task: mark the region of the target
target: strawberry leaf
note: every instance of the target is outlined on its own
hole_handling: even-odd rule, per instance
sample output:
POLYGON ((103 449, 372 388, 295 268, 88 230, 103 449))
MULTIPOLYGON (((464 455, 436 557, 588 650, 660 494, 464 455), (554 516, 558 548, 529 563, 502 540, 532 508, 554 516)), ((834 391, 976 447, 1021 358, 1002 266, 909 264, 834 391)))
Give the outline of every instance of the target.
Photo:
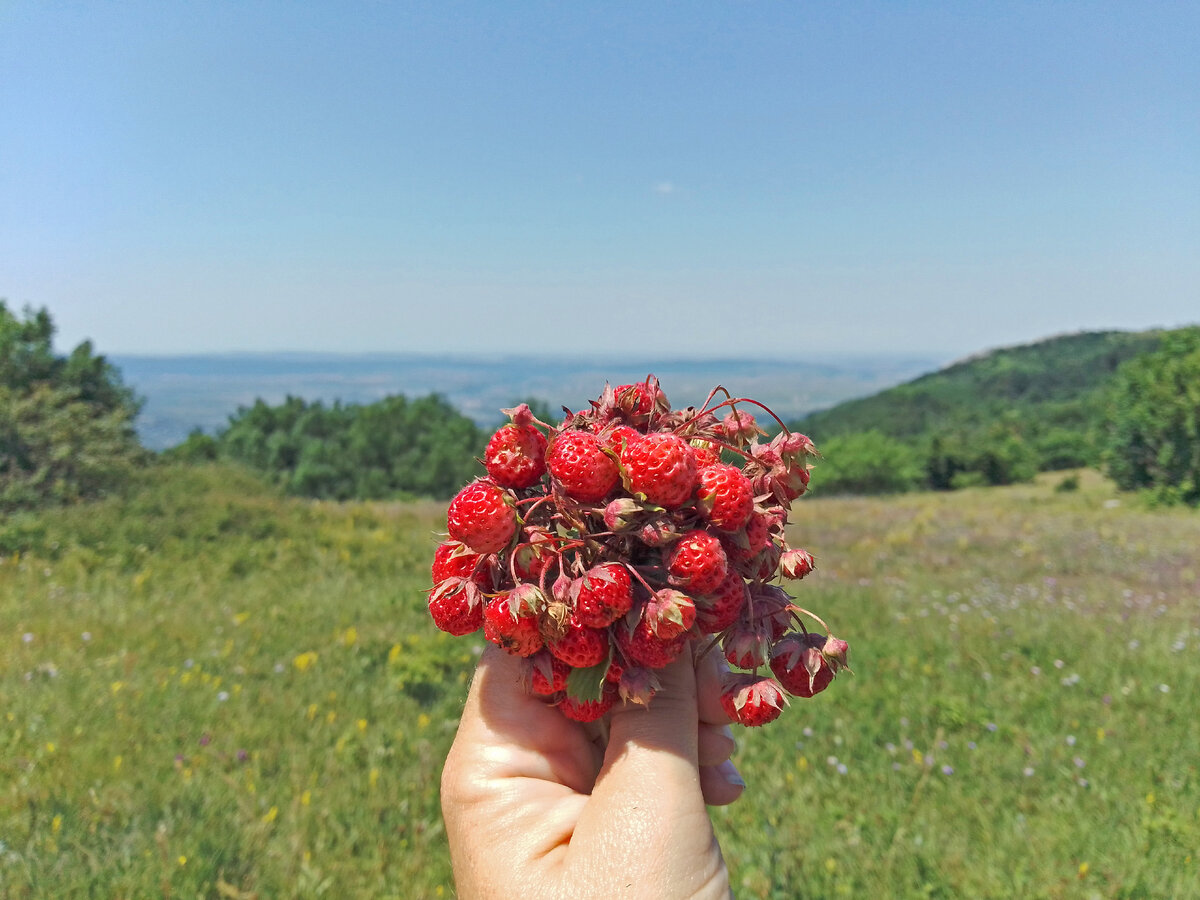
POLYGON ((582 701, 595 701, 601 698, 605 681, 605 677, 610 665, 611 655, 603 661, 588 668, 574 668, 568 677, 566 691, 571 698, 582 701))

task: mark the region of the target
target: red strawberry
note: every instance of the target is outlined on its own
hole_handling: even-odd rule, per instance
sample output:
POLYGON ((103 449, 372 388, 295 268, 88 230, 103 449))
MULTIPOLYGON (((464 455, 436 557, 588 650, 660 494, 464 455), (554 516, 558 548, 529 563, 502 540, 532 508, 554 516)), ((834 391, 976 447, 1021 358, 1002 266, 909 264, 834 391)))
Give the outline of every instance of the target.
POLYGON ((563 715, 572 720, 582 722, 590 722, 599 719, 612 708, 618 697, 617 689, 612 684, 606 684, 600 698, 595 700, 583 700, 566 695, 558 706, 563 715))
POLYGON ((745 669, 753 669, 768 663, 772 650, 772 633, 769 623, 761 622, 752 623, 742 620, 734 623, 722 641, 722 649, 727 660, 731 665, 745 669))
POLYGON ((757 676, 750 673, 730 673, 725 677, 720 698, 721 705, 728 716, 734 721, 748 727, 760 726, 777 719, 787 701, 779 685, 774 680, 757 676))
POLYGON ((677 658, 687 646, 688 634, 680 634, 673 638, 665 638, 657 636, 650 627, 649 623, 643 620, 631 631, 622 626, 616 629, 618 643, 628 660, 636 664, 654 669, 662 668, 677 658))
POLYGON ((745 526, 753 510, 754 500, 751 482, 736 466, 717 464, 700 470, 698 477, 697 506, 712 526, 725 531, 737 531, 745 526))
POLYGON ((446 541, 439 545, 435 551, 431 569, 432 581, 435 587, 448 578, 453 577, 469 578, 486 590, 491 589, 491 579, 486 568, 479 565, 482 557, 472 551, 463 544, 456 541, 446 541))
POLYGON ((508 494, 489 479, 479 479, 465 486, 451 502, 448 511, 448 529, 451 537, 463 543, 479 554, 497 553, 507 545, 517 529, 517 516, 508 494))
POLYGON ((646 602, 642 614, 642 621, 647 624, 650 630, 661 639, 668 641, 688 631, 696 619, 696 609, 693 600, 682 592, 668 588, 657 590, 646 602))
POLYGON ((675 542, 665 554, 664 561, 667 570, 669 583, 684 590, 698 594, 711 594, 719 588, 727 573, 727 561, 726 554, 719 540, 713 535, 702 529, 694 529, 675 542))
POLYGON ((574 668, 587 668, 598 664, 606 659, 609 653, 608 631, 583 625, 573 616, 567 620, 566 629, 561 637, 549 644, 550 652, 556 657, 574 668))
POLYGON ((526 581, 536 581, 556 560, 557 539, 545 531, 531 529, 526 532, 527 541, 519 544, 512 549, 511 558, 514 573, 520 579, 526 581))
POLYGON ((621 455, 621 461, 628 475, 630 493, 642 493, 651 502, 669 509, 681 507, 690 500, 695 489, 697 472, 694 451, 686 441, 671 433, 653 432, 629 443, 621 455))
POLYGON ((656 393, 662 393, 656 389, 652 391, 645 382, 639 384, 619 386, 615 392, 618 406, 632 416, 637 417, 647 417, 654 409, 656 393))
POLYGON ((826 637, 811 633, 803 634, 792 633, 785 636, 774 645, 770 660, 770 667, 782 686, 791 694, 798 697, 809 698, 824 690, 834 678, 834 670, 821 651, 827 641, 826 637))
POLYGON ((697 464, 698 472, 709 466, 715 465, 720 463, 720 455, 718 450, 707 442, 701 441, 693 441, 692 445, 697 464))
POLYGON ((530 487, 538 482, 546 470, 545 459, 547 439, 535 426, 508 423, 502 426, 494 433, 485 450, 484 460, 488 473, 495 482, 504 487, 519 489, 530 487))
POLYGON ((453 635, 460 636, 476 632, 483 624, 484 601, 478 585, 467 578, 454 576, 444 579, 430 591, 428 607, 435 624, 439 629, 453 635))
POLYGON ((772 543, 765 549, 755 556, 738 562, 735 565, 740 574, 751 580, 768 581, 774 578, 778 572, 782 552, 780 547, 772 543))
POLYGON ((620 563, 606 563, 589 569, 573 587, 576 595, 574 605, 576 619, 583 625, 602 629, 627 613, 633 605, 632 581, 628 569, 620 563))
POLYGON ((551 442, 546 456, 548 468, 567 496, 581 502, 595 502, 606 496, 619 480, 619 470, 613 458, 604 452, 595 434, 584 431, 563 431, 551 442))
POLYGON ((619 455, 627 444, 643 435, 638 430, 628 425, 620 424, 604 431, 600 435, 601 446, 611 450, 619 455))
POLYGON ((530 683, 532 692, 539 695, 546 696, 565 690, 571 667, 543 649, 529 657, 531 665, 530 683))
POLYGON ((501 647, 511 654, 526 658, 541 649, 543 643, 539 628, 539 622, 537 613, 522 611, 515 607, 510 593, 505 593, 488 602, 484 610, 483 622, 485 639, 501 647))
POLYGON ((727 628, 735 621, 745 605, 748 594, 745 583, 742 578, 736 571, 730 570, 714 594, 696 597, 697 616, 696 623, 701 632, 709 634, 719 633, 727 628))

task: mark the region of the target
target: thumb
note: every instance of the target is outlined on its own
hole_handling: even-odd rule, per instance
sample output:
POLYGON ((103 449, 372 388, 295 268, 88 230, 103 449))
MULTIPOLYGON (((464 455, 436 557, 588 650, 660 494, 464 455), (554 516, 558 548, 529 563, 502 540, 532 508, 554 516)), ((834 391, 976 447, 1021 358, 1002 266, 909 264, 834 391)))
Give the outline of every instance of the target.
MULTIPOLYGON (((703 800, 697 760, 698 722, 696 683, 691 643, 678 660, 656 672, 662 685, 647 708, 630 704, 613 709, 605 758, 591 798, 580 817, 572 843, 573 849, 592 842, 636 848, 636 854, 621 853, 620 871, 612 873, 627 883, 646 885, 660 884, 699 890, 723 877, 724 867, 703 800)), ((678 896, 693 896, 689 890, 681 890, 678 896)))
POLYGON ((686 774, 697 767, 698 706, 696 677, 692 643, 688 642, 683 653, 673 662, 655 672, 661 685, 648 706, 633 703, 617 704, 611 713, 608 749, 605 758, 605 770, 618 768, 628 762, 627 758, 640 750, 655 750, 654 763, 660 767, 677 761, 679 772, 686 774), (674 759, 659 759, 657 754, 667 754, 674 759))

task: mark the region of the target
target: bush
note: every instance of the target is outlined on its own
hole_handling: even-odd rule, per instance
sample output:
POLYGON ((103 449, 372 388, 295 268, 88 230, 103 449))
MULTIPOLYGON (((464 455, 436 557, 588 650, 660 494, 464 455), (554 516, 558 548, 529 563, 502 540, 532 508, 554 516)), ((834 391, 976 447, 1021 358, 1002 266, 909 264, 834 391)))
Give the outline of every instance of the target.
POLYGON ((1167 333, 1160 350, 1134 359, 1122 365, 1110 396, 1107 445, 1105 456, 1107 472, 1121 490, 1148 489, 1161 502, 1200 505, 1200 327, 1167 333))
POLYGON ((416 496, 448 498, 467 481, 483 472, 475 457, 482 453, 487 439, 476 425, 437 395, 410 400, 401 394, 367 405, 335 403, 331 406, 292 397, 275 407, 258 400, 253 407, 242 407, 211 446, 203 435, 191 435, 186 443, 168 452, 183 461, 214 451, 219 458, 237 461, 269 475, 290 494, 332 500, 397 498, 416 496))
POLYGON ((52 347, 54 327, 47 310, 28 311, 19 319, 0 300, 0 509, 9 510, 62 503, 99 496, 124 484, 134 470, 146 462, 148 455, 138 442, 133 424, 140 405, 132 390, 123 385, 118 371, 84 341, 67 357, 56 356, 52 347))
POLYGON ((823 460, 813 471, 813 488, 826 493, 880 494, 904 492, 917 487, 921 480, 921 470, 914 451, 907 445, 874 430, 866 432, 831 438, 821 446, 823 460))

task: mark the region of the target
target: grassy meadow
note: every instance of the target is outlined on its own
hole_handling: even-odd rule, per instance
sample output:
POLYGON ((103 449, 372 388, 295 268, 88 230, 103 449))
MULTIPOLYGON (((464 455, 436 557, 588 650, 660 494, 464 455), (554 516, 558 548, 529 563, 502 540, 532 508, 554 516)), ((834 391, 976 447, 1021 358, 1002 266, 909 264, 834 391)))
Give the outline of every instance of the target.
MULTIPOLYGON (((429 561, 445 512, 442 504, 326 503, 286 500, 236 468, 159 468, 126 499, 7 519, 0 530, 0 898, 115 898, 452 897, 454 893, 438 805, 438 779, 481 638, 454 639, 436 632, 423 608, 429 561)), ((739 734, 738 763, 749 785, 740 802, 712 812, 739 897, 1200 898, 1200 514, 1144 509, 1086 471, 1078 491, 1056 491, 1061 474, 1025 486, 873 499, 805 498, 794 507, 794 540, 816 554, 819 568, 795 592, 850 642, 853 671, 812 701, 799 701, 771 727, 739 734)))

